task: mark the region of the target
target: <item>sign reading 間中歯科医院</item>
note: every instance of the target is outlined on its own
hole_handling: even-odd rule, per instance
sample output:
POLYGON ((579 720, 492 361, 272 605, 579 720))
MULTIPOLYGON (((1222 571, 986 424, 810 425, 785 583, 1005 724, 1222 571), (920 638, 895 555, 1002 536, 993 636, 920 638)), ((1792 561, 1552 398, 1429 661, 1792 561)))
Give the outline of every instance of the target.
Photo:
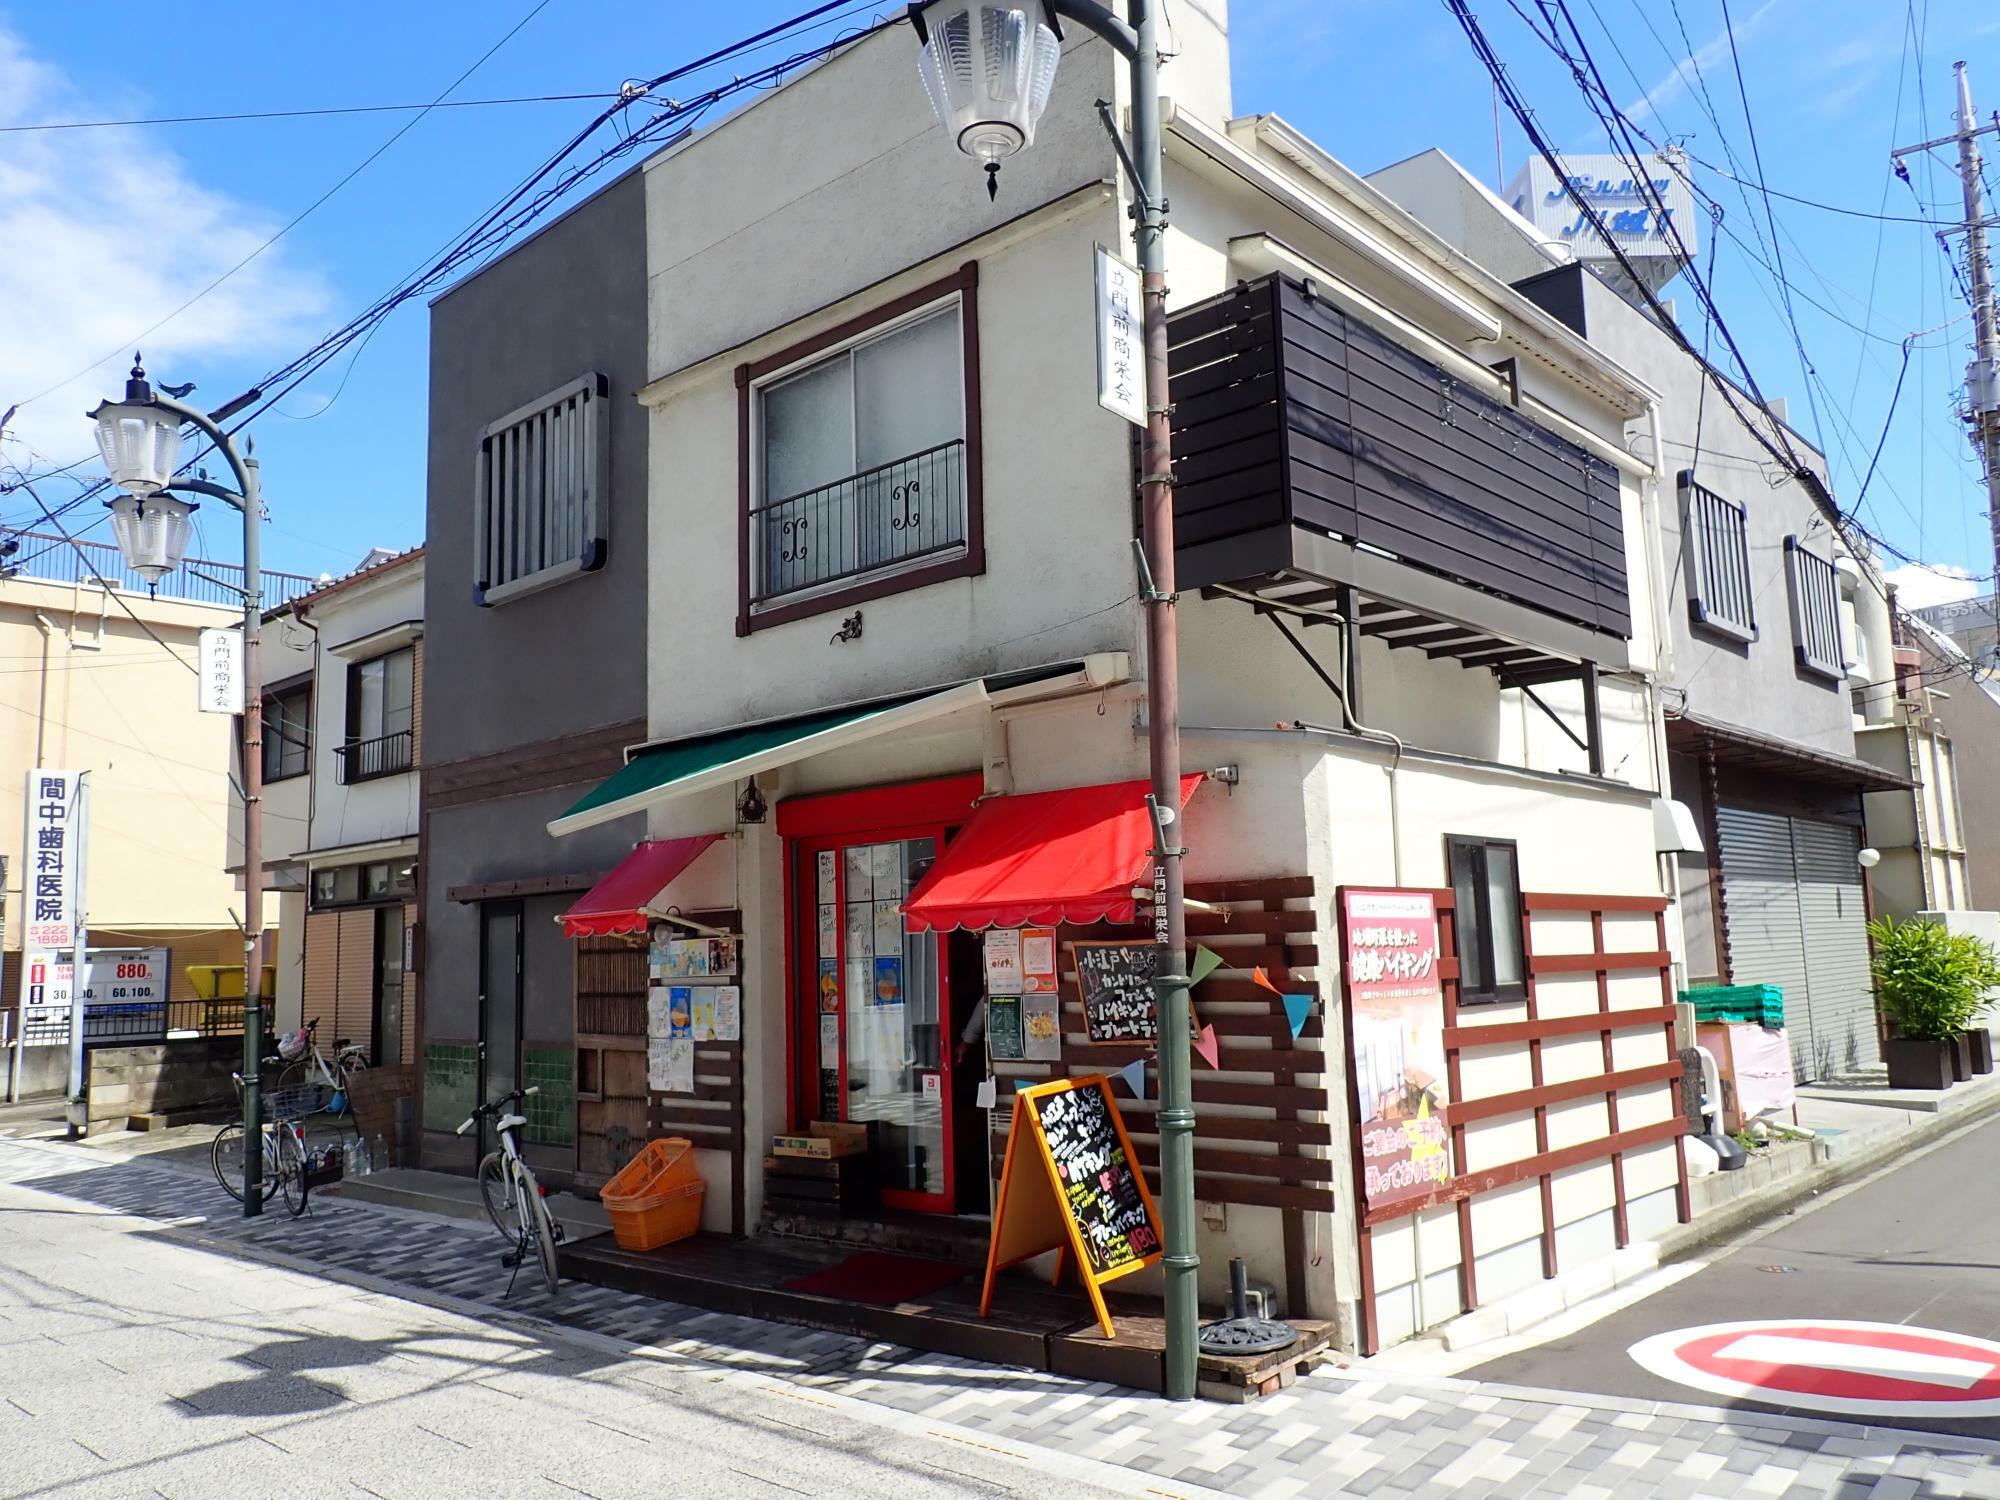
POLYGON ((81 772, 37 769, 27 772, 25 784, 26 817, 23 853, 23 947, 32 950, 54 951, 70 948, 75 942, 76 871, 86 831, 81 816, 81 772))
POLYGON ((1362 1148, 1362 1192, 1370 1208, 1421 1198, 1450 1181, 1453 1175, 1447 1115, 1449 1110, 1436 902, 1428 890, 1344 889, 1341 894, 1342 970, 1362 1148))

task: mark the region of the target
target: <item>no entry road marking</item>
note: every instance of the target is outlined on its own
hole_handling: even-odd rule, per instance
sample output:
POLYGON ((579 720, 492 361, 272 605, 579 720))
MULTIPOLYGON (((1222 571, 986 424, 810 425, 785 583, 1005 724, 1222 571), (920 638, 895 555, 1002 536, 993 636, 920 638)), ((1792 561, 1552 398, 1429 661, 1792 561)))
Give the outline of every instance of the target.
POLYGON ((1833 1320, 1764 1320, 1708 1325, 1655 1335, 1630 1347, 1629 1354, 1642 1367, 1663 1378, 1707 1392, 1792 1408, 1852 1416, 1973 1418, 2000 1415, 2000 1343, 1942 1331, 1887 1324, 1833 1320))

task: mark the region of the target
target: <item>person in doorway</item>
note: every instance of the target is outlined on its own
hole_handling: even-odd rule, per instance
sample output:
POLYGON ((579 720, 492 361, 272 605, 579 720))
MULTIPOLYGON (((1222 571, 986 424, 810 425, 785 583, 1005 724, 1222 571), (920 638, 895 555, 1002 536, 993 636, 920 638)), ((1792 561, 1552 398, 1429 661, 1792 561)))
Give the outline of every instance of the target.
POLYGON ((963 1065, 967 1052, 975 1045, 982 1042, 986 1033, 988 1001, 982 994, 969 1016, 954 1049, 953 1060, 955 1069, 963 1065))

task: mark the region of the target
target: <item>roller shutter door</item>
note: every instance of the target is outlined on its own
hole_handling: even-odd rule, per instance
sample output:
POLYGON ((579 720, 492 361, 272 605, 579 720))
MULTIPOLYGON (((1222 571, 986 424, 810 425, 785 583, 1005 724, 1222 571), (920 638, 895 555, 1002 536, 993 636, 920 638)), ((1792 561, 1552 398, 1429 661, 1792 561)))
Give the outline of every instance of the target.
POLYGON ((1784 816, 1718 806, 1717 815, 1732 983, 1780 986, 1795 1075, 1802 1081, 1811 1076, 1812 1041, 1807 967, 1790 819, 1784 816))
POLYGON ((1858 853, 1859 832, 1847 826, 1737 808, 1717 807, 1717 817, 1732 983, 1780 986, 1795 1076, 1801 1083, 1845 1075, 1879 1066, 1858 853))
POLYGON ((1872 988, 1863 886, 1858 860, 1860 831, 1845 825, 1798 819, 1792 820, 1812 1015, 1815 1078, 1845 1077, 1879 1067, 1881 1059, 1872 988))

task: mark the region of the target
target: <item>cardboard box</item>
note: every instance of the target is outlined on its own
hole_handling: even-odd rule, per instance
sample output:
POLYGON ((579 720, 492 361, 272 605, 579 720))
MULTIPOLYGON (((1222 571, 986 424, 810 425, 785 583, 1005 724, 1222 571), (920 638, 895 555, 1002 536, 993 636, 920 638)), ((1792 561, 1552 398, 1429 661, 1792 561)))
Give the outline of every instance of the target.
POLYGON ((865 1123, 810 1122, 807 1135, 782 1135, 774 1137, 772 1151, 774 1156, 827 1160, 862 1154, 867 1150, 868 1138, 865 1123))

